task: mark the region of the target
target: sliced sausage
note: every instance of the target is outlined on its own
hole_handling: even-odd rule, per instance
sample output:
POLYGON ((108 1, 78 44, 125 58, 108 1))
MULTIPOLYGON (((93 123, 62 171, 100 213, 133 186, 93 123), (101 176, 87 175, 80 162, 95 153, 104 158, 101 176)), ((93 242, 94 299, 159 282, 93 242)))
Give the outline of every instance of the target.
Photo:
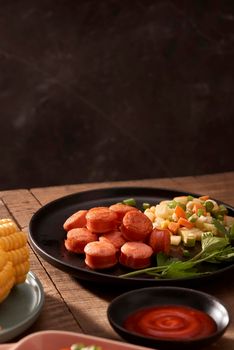
POLYGON ((86 215, 88 211, 89 210, 79 210, 72 215, 64 222, 63 226, 64 230, 68 231, 74 228, 80 228, 85 226, 86 224, 86 215))
POLYGON ((117 214, 119 223, 121 223, 124 216, 127 212, 133 210, 137 211, 138 209, 136 207, 132 207, 132 206, 121 203, 118 203, 111 205, 109 208, 117 214))
POLYGON ((67 234, 67 238, 65 241, 65 245, 66 249, 75 253, 84 253, 84 247, 89 243, 98 240, 98 236, 95 234, 91 232, 86 228, 76 228, 69 230, 67 234))
POLYGON ((161 229, 154 228, 149 237, 149 244, 152 248, 155 253, 163 252, 166 254, 168 254, 170 250, 170 238, 171 234, 169 230, 167 229, 159 230, 161 229))
POLYGON ((106 241, 112 243, 115 247, 118 252, 121 247, 126 241, 122 234, 119 230, 115 230, 101 235, 99 238, 100 241, 106 241))
POLYGON ((117 225, 117 214, 113 211, 111 210, 107 207, 95 207, 91 209, 90 209, 86 215, 87 224, 87 228, 91 231, 97 233, 105 233, 112 230, 116 229, 117 225))
POLYGON ((123 235, 126 240, 133 241, 143 241, 148 237, 151 232, 153 228, 153 226, 151 220, 145 215, 141 212, 137 210, 138 211, 130 211, 125 214, 123 218, 123 221, 121 227, 121 231, 123 235))
POLYGON ((119 259, 120 264, 121 264, 130 268, 134 269, 138 269, 145 268, 151 265, 151 257, 153 253, 153 249, 148 245, 142 242, 126 242, 121 248, 120 252, 121 251, 119 259))
POLYGON ((112 267, 117 264, 118 261, 116 255, 116 249, 112 243, 100 241, 95 241, 97 242, 92 242, 87 244, 84 249, 85 255, 85 261, 86 265, 90 267, 92 269, 104 269, 112 267))

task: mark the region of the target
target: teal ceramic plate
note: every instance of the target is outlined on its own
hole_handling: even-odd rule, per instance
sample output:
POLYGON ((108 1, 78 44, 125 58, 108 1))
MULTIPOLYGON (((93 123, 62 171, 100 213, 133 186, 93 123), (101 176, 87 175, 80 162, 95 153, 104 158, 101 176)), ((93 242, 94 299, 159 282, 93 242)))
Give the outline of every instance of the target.
POLYGON ((29 272, 25 282, 14 287, 5 301, 0 304, 0 324, 1 328, 0 333, 0 343, 8 341, 20 334, 28 328, 35 321, 39 314, 44 303, 44 292, 41 283, 37 277, 31 272, 29 272))

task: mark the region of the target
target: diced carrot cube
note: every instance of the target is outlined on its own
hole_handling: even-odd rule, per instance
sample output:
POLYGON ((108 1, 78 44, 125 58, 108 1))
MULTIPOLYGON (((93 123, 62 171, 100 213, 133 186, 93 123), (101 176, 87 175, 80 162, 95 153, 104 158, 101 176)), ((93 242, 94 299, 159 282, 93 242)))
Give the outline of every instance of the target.
POLYGON ((195 203, 193 207, 193 212, 197 214, 198 214, 200 208, 202 211, 204 216, 205 214, 206 216, 206 210, 204 206, 200 203, 195 203))
POLYGON ((209 195, 206 195, 199 197, 200 200, 205 201, 209 199, 209 195))
POLYGON ((178 204, 175 209, 175 213, 178 218, 182 217, 185 218, 186 216, 186 214, 184 210, 183 211, 183 207, 182 209, 178 204))
POLYGON ((191 222, 186 219, 181 217, 178 221, 178 223, 180 226, 184 226, 188 228, 189 229, 193 228, 194 227, 194 223, 191 222))
POLYGON ((177 222, 170 222, 168 225, 168 229, 174 234, 176 234, 180 226, 177 222))

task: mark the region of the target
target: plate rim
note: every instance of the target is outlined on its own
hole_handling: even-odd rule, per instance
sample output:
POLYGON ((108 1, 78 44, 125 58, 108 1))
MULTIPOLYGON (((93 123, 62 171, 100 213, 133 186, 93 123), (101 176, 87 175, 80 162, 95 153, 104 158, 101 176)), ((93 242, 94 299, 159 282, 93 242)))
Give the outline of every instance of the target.
POLYGON ((34 281, 37 287, 38 291, 36 294, 37 296, 37 303, 33 310, 31 311, 29 315, 21 321, 11 326, 4 329, 4 327, 0 332, 0 343, 11 340, 31 326, 36 319, 37 319, 44 304, 45 297, 44 293, 44 289, 38 277, 30 270, 27 274, 27 276, 25 282, 24 281, 25 286, 28 285, 32 286, 33 285, 31 281, 34 281))
MULTIPOLYGON (((56 336, 69 337, 76 338, 77 343, 78 342, 93 343, 97 342, 102 344, 102 343, 108 346, 114 345, 120 348, 118 349, 121 350, 147 350, 147 348, 141 345, 138 345, 121 341, 121 337, 118 341, 118 339, 111 339, 93 335, 89 334, 73 332, 74 331, 58 330, 52 329, 50 330, 41 330, 37 331, 25 336, 17 342, 9 344, 9 349, 15 350, 19 348, 18 347, 22 346, 25 342, 34 338, 39 338, 45 336, 51 335, 56 336)), ((149 348, 148 348, 150 350, 154 350, 149 348)), ((0 344, 0 348, 1 350, 1 346, 0 344)), ((1 344, 4 345, 6 344, 1 344)))
MULTIPOLYGON (((73 273, 69 271, 79 271, 88 275, 94 275, 107 278, 115 282, 117 281, 121 284, 131 285, 137 282, 143 282, 150 284, 149 286, 166 285, 174 285, 179 283, 186 284, 186 282, 190 283, 193 281, 201 280, 205 278, 206 280, 230 270, 234 267, 234 263, 217 270, 208 275, 194 276, 183 278, 160 279, 156 280, 148 278, 135 277, 133 278, 124 278, 114 275, 106 274, 105 271, 94 270, 85 270, 81 267, 73 267, 68 263, 57 258, 44 251, 41 247, 39 247, 32 237, 32 226, 34 225, 34 221, 49 208, 58 205, 63 201, 68 202, 78 196, 84 196, 87 194, 96 194, 104 192, 107 196, 103 198, 111 198, 108 195, 109 192, 117 192, 120 197, 119 191, 130 191, 154 191, 164 194, 168 192, 172 193, 174 196, 181 195, 185 195, 202 196, 202 194, 186 191, 162 187, 138 186, 116 186, 112 187, 95 188, 88 190, 76 192, 57 198, 47 203, 38 209, 32 216, 29 223, 29 240, 31 243, 34 250, 44 259, 52 265, 61 270, 80 279, 75 272, 73 273)), ((210 197, 210 198, 215 200, 217 203, 225 205, 230 210, 234 211, 234 207, 220 200, 210 197)))

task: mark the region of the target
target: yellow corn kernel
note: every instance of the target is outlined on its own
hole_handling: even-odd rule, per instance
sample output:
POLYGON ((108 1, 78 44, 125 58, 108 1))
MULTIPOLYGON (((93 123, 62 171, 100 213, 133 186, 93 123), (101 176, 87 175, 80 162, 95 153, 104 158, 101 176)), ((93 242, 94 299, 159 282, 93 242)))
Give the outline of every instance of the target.
POLYGON ((161 224, 161 228, 164 229, 168 228, 168 226, 170 222, 169 220, 164 220, 161 224))
POLYGON ((18 264, 15 266, 14 267, 16 282, 14 283, 19 283, 18 280, 21 281, 22 277, 25 276, 25 278, 29 270, 30 264, 29 265, 29 260, 27 260, 22 263, 18 264))
POLYGON ((149 210, 147 211, 144 212, 144 214, 152 221, 150 222, 154 222, 155 218, 155 215, 149 210))
POLYGON ((0 250, 0 271, 3 269, 6 264, 8 260, 7 253, 1 249, 0 250))
POLYGON ((12 288, 14 284, 15 279, 13 275, 4 286, 5 287, 0 287, 0 302, 1 302, 5 299, 6 299, 9 294, 10 293, 12 288))
POLYGON ((0 287, 4 286, 7 282, 9 278, 10 278, 13 273, 14 276, 14 271, 13 267, 12 262, 8 261, 6 261, 6 263, 3 268, 0 272, 0 287))
POLYGON ((0 220, 1 222, 2 220, 2 224, 0 221, 0 237, 8 236, 9 235, 17 231, 18 231, 18 229, 16 225, 13 221, 9 219, 9 222, 8 219, 4 219, 0 220))
POLYGON ((152 206, 148 209, 154 214, 155 214, 155 212, 156 206, 152 206))
POLYGON ((25 232, 19 231, 16 224, 10 219, 1 219, 0 222, 0 302, 4 300, 9 294, 12 288, 16 284, 23 283, 25 280, 30 267, 29 258, 29 250, 27 244, 27 236, 25 232))
POLYGON ((29 250, 26 244, 24 247, 17 249, 12 250, 7 252, 8 261, 9 260, 10 260, 14 266, 21 263, 25 261, 29 258, 29 250))
POLYGON ((4 237, 0 237, 0 248, 1 248, 6 251, 9 251, 13 249, 17 249, 23 247, 27 242, 27 234, 21 231, 17 231, 19 232, 15 232, 9 235, 4 237))
POLYGON ((4 219, 0 219, 0 225, 3 224, 10 222, 11 222, 13 221, 9 218, 2 218, 4 219))

